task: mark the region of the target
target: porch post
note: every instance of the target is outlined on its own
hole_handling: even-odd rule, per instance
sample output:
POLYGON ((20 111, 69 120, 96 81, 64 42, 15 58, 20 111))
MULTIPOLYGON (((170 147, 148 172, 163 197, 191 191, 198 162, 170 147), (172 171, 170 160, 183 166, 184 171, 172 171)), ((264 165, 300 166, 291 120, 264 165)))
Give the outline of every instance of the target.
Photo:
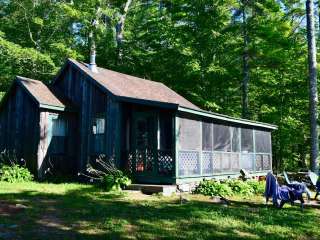
POLYGON ((154 176, 156 176, 158 175, 159 165, 159 154, 161 154, 160 151, 160 114, 158 110, 156 113, 156 137, 157 145, 155 151, 153 152, 154 160, 154 165, 153 172, 154 176))
POLYGON ((179 165, 178 160, 179 162, 179 148, 180 150, 179 141, 179 117, 178 119, 177 114, 175 114, 173 119, 174 125, 174 151, 175 159, 174 163, 175 173, 175 178, 178 178, 179 176, 179 165))

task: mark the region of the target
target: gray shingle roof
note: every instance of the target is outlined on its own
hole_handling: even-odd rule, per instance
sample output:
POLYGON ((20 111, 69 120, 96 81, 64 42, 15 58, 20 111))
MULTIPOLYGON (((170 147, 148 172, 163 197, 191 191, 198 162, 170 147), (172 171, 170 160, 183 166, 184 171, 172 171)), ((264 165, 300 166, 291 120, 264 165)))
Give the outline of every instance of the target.
POLYGON ((53 93, 43 82, 36 80, 18 76, 17 78, 17 82, 25 88, 29 93, 40 105, 45 106, 49 106, 61 108, 66 108, 68 104, 64 99, 60 98, 57 97, 57 94, 53 93))
POLYGON ((181 106, 186 107, 193 109, 200 109, 196 106, 171 89, 166 86, 162 83, 148 80, 117 72, 98 67, 98 73, 94 73, 88 68, 88 64, 83 63, 70 59, 68 60, 75 65, 109 91, 116 96, 137 99, 149 101, 153 101, 165 103, 174 104, 181 106))

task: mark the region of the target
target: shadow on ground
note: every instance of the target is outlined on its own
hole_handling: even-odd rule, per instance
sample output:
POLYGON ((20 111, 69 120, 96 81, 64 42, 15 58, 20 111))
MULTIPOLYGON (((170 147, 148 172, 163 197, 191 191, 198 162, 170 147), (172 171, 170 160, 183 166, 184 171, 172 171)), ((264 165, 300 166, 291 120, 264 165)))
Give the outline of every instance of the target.
POLYGON ((105 193, 93 186, 82 189, 68 191, 64 194, 48 194, 36 191, 25 191, 14 194, 0 194, 0 200, 12 204, 20 204, 27 207, 22 211, 16 213, 0 214, 0 239, 137 239, 276 239, 288 239, 292 238, 309 239, 319 239, 317 228, 320 222, 318 209, 307 208, 302 214, 298 206, 288 207, 282 210, 277 210, 270 206, 267 207, 263 204, 258 204, 233 201, 230 206, 226 206, 198 200, 192 200, 180 205, 176 199, 171 199, 151 197, 151 199, 130 200, 130 196, 124 196, 120 194, 105 193), (310 227, 316 224, 316 228, 310 227))

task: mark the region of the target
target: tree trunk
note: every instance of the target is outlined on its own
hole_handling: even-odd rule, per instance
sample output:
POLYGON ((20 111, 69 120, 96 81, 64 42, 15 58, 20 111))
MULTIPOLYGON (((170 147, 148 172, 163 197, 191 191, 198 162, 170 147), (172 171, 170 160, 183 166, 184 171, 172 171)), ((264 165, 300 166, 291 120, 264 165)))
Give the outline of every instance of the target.
POLYGON ((248 38, 247 25, 247 21, 245 9, 245 7, 243 4, 242 16, 243 20, 242 24, 243 32, 243 73, 242 92, 242 117, 245 118, 249 118, 248 95, 249 75, 249 61, 248 42, 249 42, 248 38))
POLYGON ((118 53, 116 54, 118 55, 117 57, 118 59, 116 60, 120 60, 122 57, 122 45, 124 37, 123 38, 124 27, 126 16, 128 12, 130 6, 132 2, 132 0, 127 0, 124 8, 123 13, 120 17, 119 21, 117 23, 115 29, 116 29, 116 33, 117 51, 118 53))
POLYGON ((310 154, 311 168, 312 171, 316 172, 318 168, 318 151, 319 147, 318 144, 317 121, 318 116, 317 109, 318 100, 317 85, 317 71, 316 66, 317 68, 316 53, 315 33, 314 16, 314 4, 313 0, 307 0, 306 3, 307 25, 307 31, 308 53, 309 80, 309 91, 310 96, 309 100, 310 114, 310 134, 311 150, 310 154))

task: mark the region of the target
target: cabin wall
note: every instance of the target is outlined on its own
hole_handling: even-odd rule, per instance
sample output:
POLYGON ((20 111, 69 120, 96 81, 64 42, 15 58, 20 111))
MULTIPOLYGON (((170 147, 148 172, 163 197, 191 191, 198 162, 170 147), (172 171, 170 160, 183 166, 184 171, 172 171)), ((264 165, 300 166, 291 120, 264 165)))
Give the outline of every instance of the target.
POLYGON ((78 171, 85 171, 87 163, 94 163, 96 158, 103 154, 108 158, 115 158, 116 163, 118 164, 120 144, 120 112, 121 105, 117 101, 95 82, 86 75, 80 72, 76 67, 69 65, 65 70, 65 71, 55 83, 54 86, 58 90, 75 105, 78 110, 78 118, 79 128, 77 132, 79 141, 79 145, 77 159, 77 167, 78 171))
POLYGON ((39 113, 37 104, 27 94, 20 86, 14 84, 14 88, 1 110, 0 113, 0 151, 7 150, 11 152, 15 152, 18 159, 23 158, 26 162, 28 168, 34 173, 36 173, 37 165, 37 143, 39 140, 39 113))
POLYGON ((77 173, 76 162, 76 155, 78 143, 77 131, 78 127, 77 122, 77 115, 72 112, 68 112, 50 111, 46 109, 41 109, 39 116, 40 116, 39 121, 40 131, 39 133, 40 139, 38 143, 37 158, 37 167, 39 179, 45 178, 47 174, 55 174, 74 175, 77 173), (53 128, 53 120, 61 120, 65 124, 59 129, 53 128), (59 132, 57 136, 55 132, 59 132))

